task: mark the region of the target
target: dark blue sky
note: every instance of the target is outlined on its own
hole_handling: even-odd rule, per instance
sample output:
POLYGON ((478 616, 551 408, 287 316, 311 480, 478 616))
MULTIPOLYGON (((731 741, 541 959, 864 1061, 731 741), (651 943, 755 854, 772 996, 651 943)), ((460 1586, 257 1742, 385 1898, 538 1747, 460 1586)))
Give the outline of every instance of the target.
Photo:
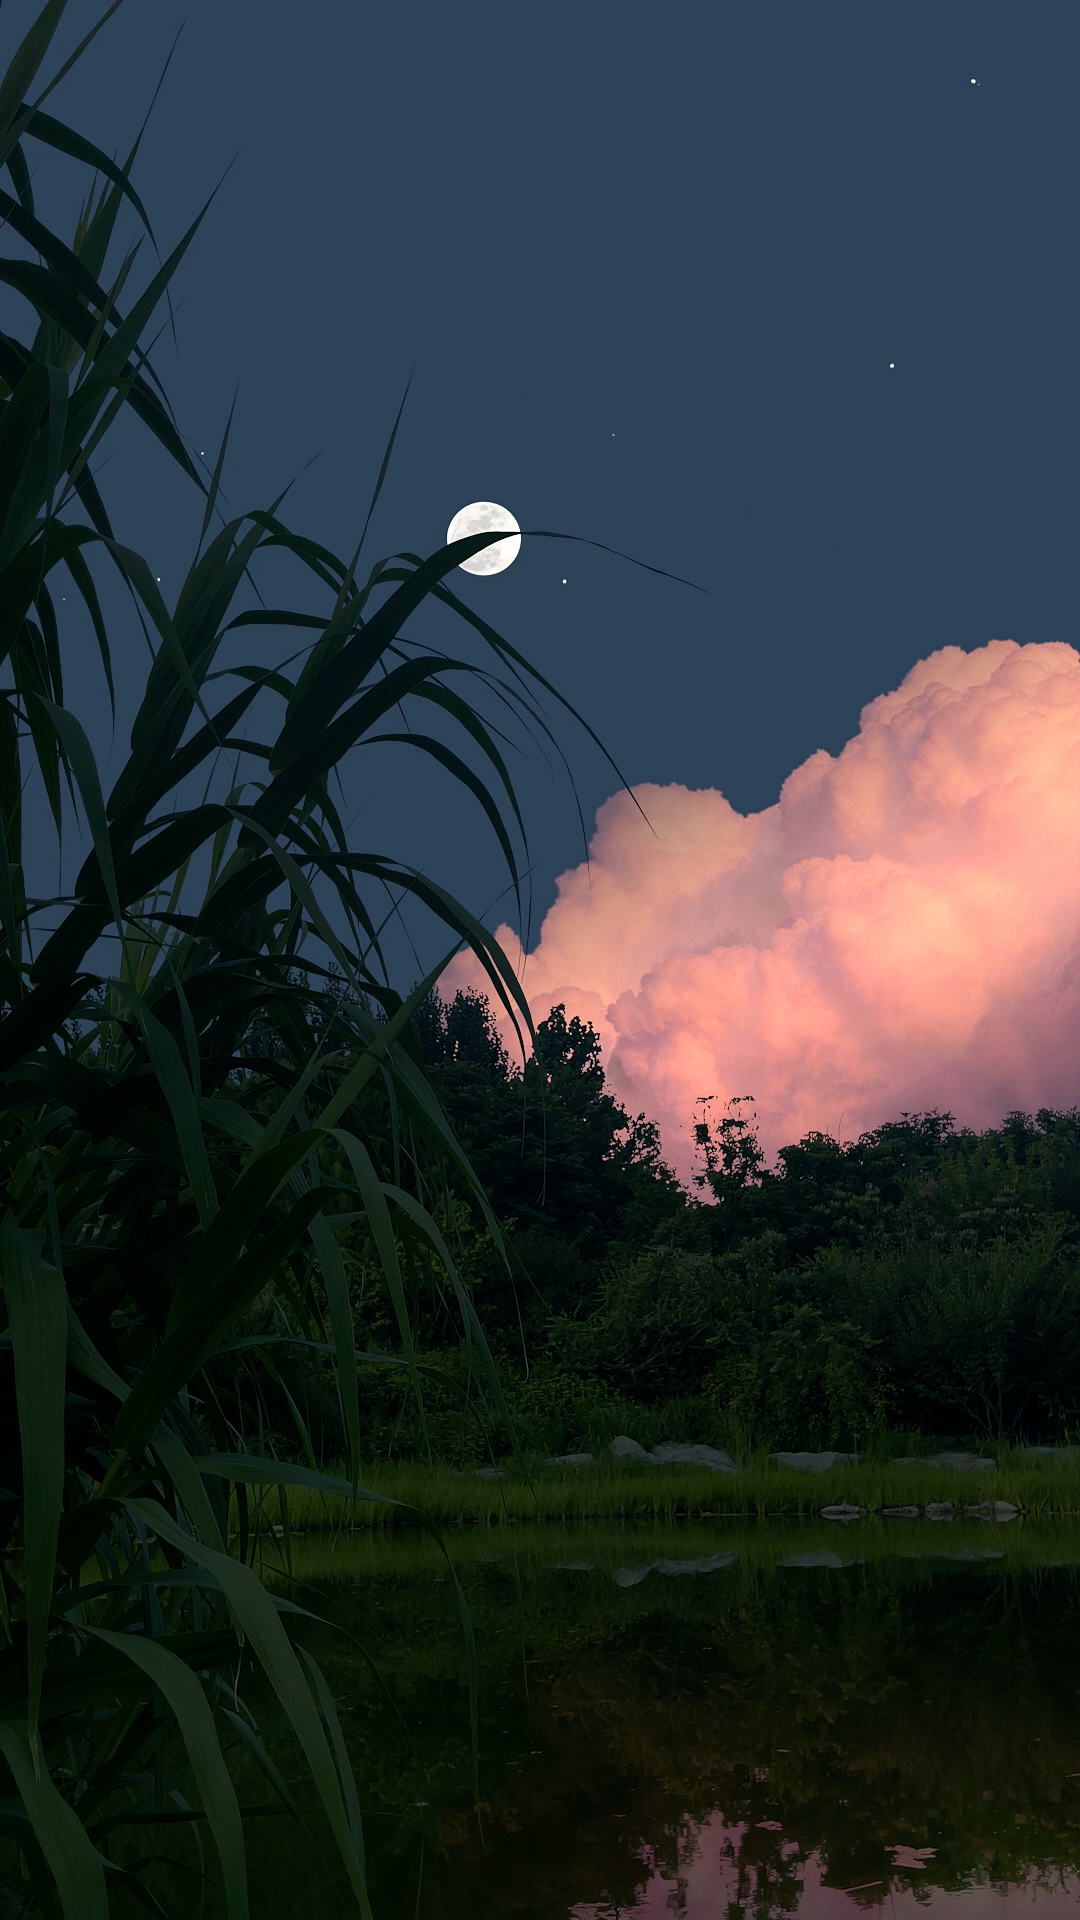
MULTIPOLYGON (((855 729, 859 708, 939 645, 1077 638, 1075 573, 1078 322, 1076 225, 1080 14, 1074 1, 754 4, 396 4, 261 0, 128 1, 51 105, 105 145, 122 149, 136 128, 177 27, 184 29, 135 174, 164 252, 234 162, 177 281, 179 358, 164 338, 154 356, 186 433, 210 455, 240 381, 227 489, 234 505, 261 504, 318 452, 291 498, 291 519, 341 551, 351 548, 405 379, 416 376, 371 549, 432 549, 456 508, 478 496, 506 503, 522 524, 585 533, 702 583, 704 597, 579 547, 533 543, 506 575, 461 590, 583 708, 630 779, 717 786, 743 810, 770 804, 790 769, 819 745, 836 751, 855 729)), ((423 862, 481 909, 503 883, 488 828, 463 806, 431 808, 431 787, 384 758, 358 834, 423 862)), ((175 589, 197 523, 189 496, 132 424, 100 478, 118 526, 175 589)), ((540 911, 582 846, 566 787, 535 757, 521 769, 540 911)), ((586 818, 613 788, 613 777, 582 736, 567 735, 586 818)), ((7 49, 34 8, 10 0, 3 17, 7 49)), ((95 14, 73 3, 71 39, 95 14)))

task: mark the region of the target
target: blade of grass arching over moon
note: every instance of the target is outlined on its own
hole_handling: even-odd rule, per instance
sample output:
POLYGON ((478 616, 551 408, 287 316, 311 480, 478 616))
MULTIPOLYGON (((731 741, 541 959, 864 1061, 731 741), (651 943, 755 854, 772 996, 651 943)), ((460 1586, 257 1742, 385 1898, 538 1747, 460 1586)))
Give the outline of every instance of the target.
MULTIPOLYGON (((296 703, 279 738, 271 771, 286 769, 325 730, 344 702, 358 692, 374 661, 398 636, 406 619, 414 612, 455 565, 491 544, 496 535, 475 535, 440 550, 409 573, 352 638, 316 672, 309 662, 310 682, 302 675, 298 683, 296 703)), ((409 690, 405 686, 393 699, 401 698, 409 690)))

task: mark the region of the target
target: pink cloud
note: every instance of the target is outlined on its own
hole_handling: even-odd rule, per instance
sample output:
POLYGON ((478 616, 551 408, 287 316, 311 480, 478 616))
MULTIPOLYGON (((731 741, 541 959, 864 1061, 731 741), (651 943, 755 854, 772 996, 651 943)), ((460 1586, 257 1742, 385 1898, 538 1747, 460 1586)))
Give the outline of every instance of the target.
MULTIPOLYGON (((755 1095, 764 1143, 772 1151, 815 1127, 851 1136, 905 1110, 948 1107, 966 1125, 994 1125, 1011 1106, 1072 1105, 1080 1094, 1080 656, 1069 645, 995 641, 971 653, 949 646, 916 665, 898 688, 864 708, 858 733, 835 758, 819 750, 789 776, 774 807, 743 817, 716 791, 645 785, 634 790, 648 824, 623 792, 601 806, 587 866, 563 874, 535 950, 526 957, 510 928, 498 933, 519 970, 536 1019, 559 1001, 598 1027, 611 1089, 628 1105, 659 1120, 667 1155, 685 1176, 691 1168, 694 1103, 702 1095, 755 1095)), ((455 962, 445 986, 482 984, 470 955, 455 962)))

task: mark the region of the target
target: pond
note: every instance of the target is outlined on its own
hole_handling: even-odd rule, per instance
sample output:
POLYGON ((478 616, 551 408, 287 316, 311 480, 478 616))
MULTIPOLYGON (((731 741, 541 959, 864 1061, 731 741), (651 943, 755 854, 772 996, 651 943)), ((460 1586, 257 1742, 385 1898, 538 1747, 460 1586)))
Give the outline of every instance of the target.
MULTIPOLYGON (((502 1528, 451 1532, 447 1540, 475 1633, 478 1684, 477 1773, 474 1780, 467 1659, 454 1579, 436 1541, 413 1531, 294 1540, 292 1598, 334 1624, 305 1630, 335 1693, 359 1788, 376 1920, 514 1915, 515 1920, 591 1920, 681 1914, 692 1920, 798 1915, 807 1920, 862 1914, 1074 1915, 1080 1886, 1080 1529, 1018 1520, 1010 1525, 867 1520, 851 1523, 502 1528)), ((343 1913, 328 1849, 291 1862, 284 1832, 257 1867, 256 1913, 343 1913)))

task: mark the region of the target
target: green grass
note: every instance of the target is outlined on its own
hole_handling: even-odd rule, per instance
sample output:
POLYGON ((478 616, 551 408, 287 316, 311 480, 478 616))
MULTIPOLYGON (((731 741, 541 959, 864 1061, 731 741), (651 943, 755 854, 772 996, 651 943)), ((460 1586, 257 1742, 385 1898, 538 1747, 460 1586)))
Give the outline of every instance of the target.
MULTIPOLYGON (((492 1482, 439 1465, 376 1465, 364 1470, 364 1489, 420 1511, 426 1519, 456 1525, 616 1519, 675 1520, 699 1517, 807 1519, 829 1504, 851 1503, 875 1513, 883 1508, 951 1501, 959 1511, 986 1501, 1006 1500, 1030 1516, 1049 1519, 1080 1515, 1080 1460, 1025 1461, 1018 1451, 999 1451, 997 1470, 972 1473, 888 1463, 838 1467, 814 1476, 755 1462, 735 1475, 716 1475, 704 1468, 650 1467, 599 1460, 587 1469, 536 1468, 528 1477, 523 1462, 507 1463, 502 1481, 492 1482)), ((289 1528, 312 1530, 392 1525, 411 1518, 398 1508, 360 1499, 354 1504, 298 1486, 288 1491, 289 1528)), ((264 1523, 279 1521, 276 1493, 268 1489, 261 1509, 264 1523)))

